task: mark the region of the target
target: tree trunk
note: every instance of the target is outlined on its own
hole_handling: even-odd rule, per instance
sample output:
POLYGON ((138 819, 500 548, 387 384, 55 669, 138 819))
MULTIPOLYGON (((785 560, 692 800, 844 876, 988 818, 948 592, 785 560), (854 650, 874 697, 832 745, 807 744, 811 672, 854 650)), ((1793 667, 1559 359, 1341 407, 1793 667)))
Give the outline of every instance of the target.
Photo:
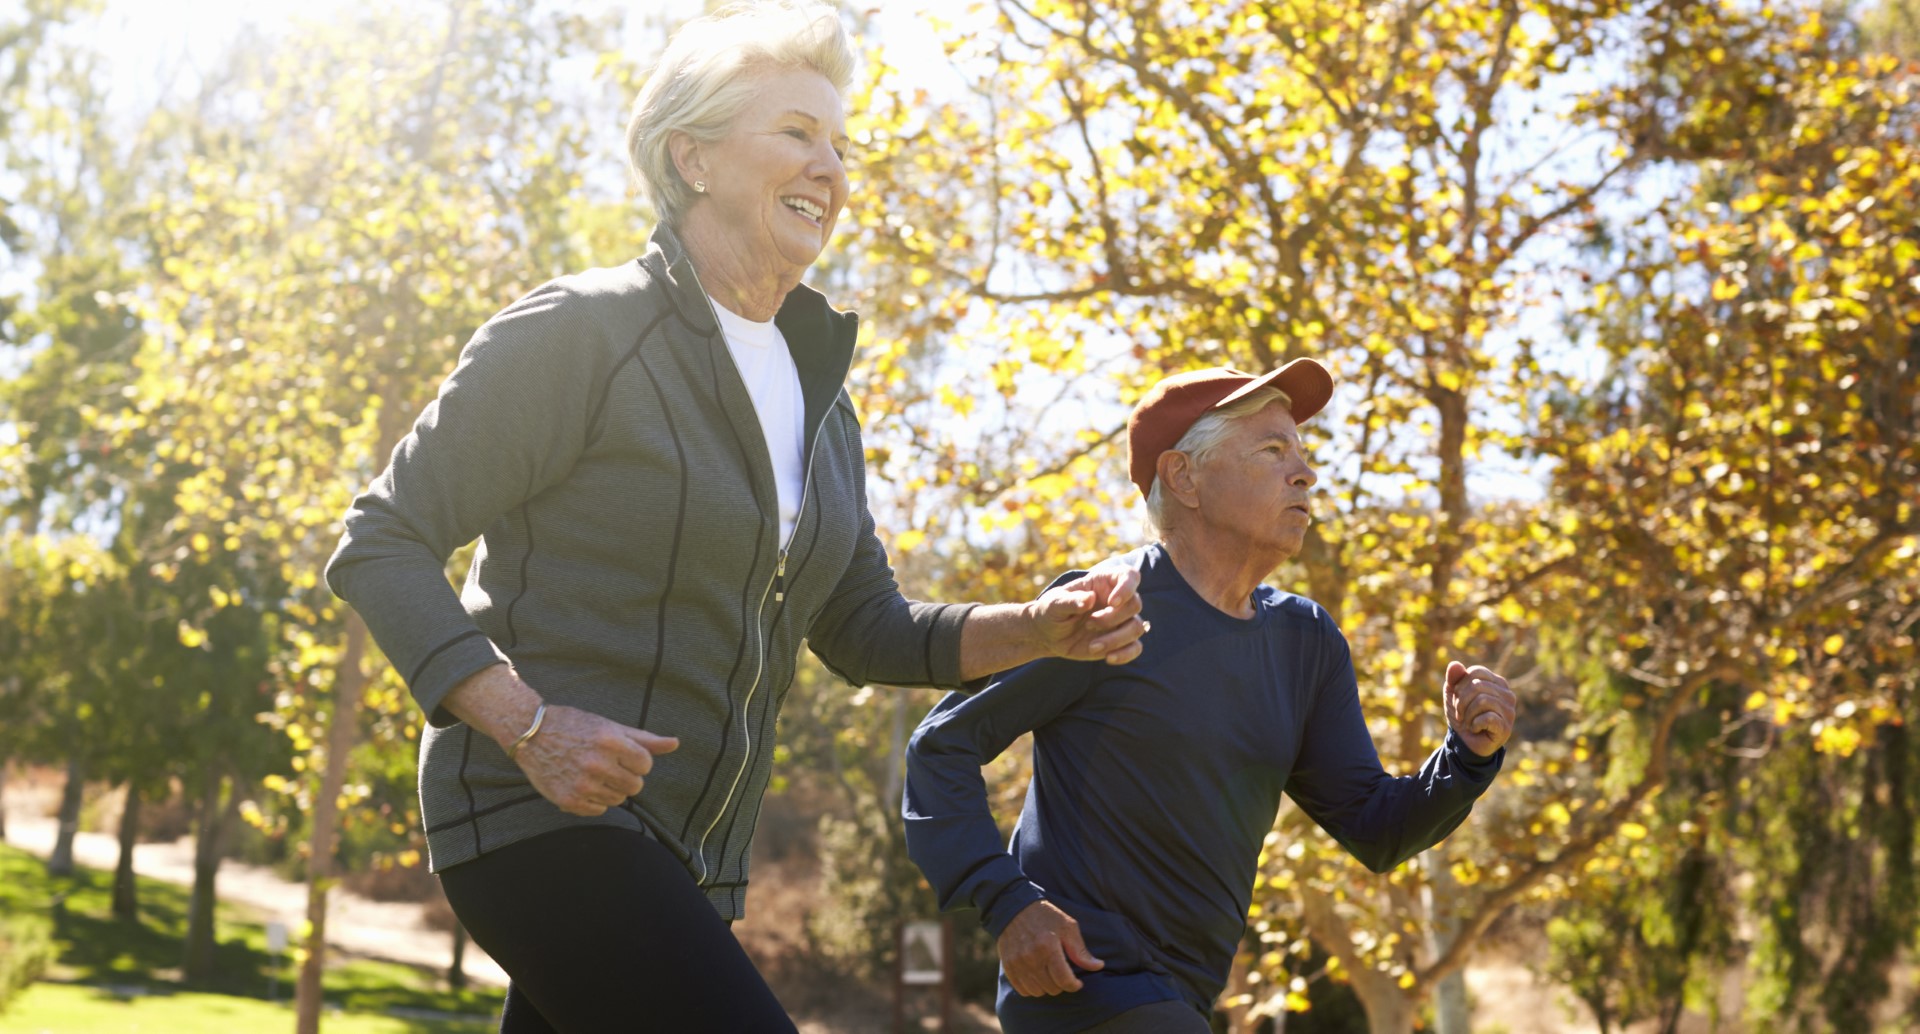
POLYGON ((1307 890, 1299 897, 1302 918, 1314 940, 1339 961, 1348 974, 1353 989, 1367 1015, 1369 1034, 1414 1034, 1418 988, 1402 989, 1396 980, 1362 962, 1354 949, 1351 935, 1346 923, 1337 913, 1326 895, 1307 890))
POLYGON ((348 612, 346 640, 335 678, 333 701, 328 723, 324 768, 319 793, 315 799, 309 861, 309 887, 307 916, 310 928, 296 992, 296 1034, 318 1034, 326 942, 327 897, 333 881, 333 861, 339 821, 338 799, 343 786, 347 761, 357 725, 357 711, 365 678, 360 670, 369 632, 357 613, 348 612))
POLYGON ((1415 1003, 1411 997, 1384 978, 1374 977, 1373 979, 1353 980, 1353 987, 1367 1015, 1369 1034, 1413 1034, 1415 1021, 1415 1003))
POLYGON ((54 847, 46 864, 48 874, 54 876, 72 876, 75 870, 73 851, 74 840, 77 832, 84 788, 84 768, 79 760, 69 762, 67 780, 63 791, 58 820, 58 833, 54 847))
POLYGON ((0 843, 4 843, 6 839, 6 805, 5 798, 6 764, 4 760, 0 760, 0 843))
POLYGON ((465 989, 467 981, 463 966, 467 940, 467 935, 463 925, 456 919, 453 928, 452 958, 448 974, 448 982, 450 989, 457 992, 465 989))
POLYGON ((1605 994, 1596 995, 1596 1000, 1588 1000, 1588 1004, 1594 1015, 1598 1034, 1613 1034, 1611 1020, 1611 1014, 1606 1007, 1605 994))
POLYGON ((889 814, 896 813, 900 810, 904 789, 904 756, 907 738, 906 722, 907 710, 906 690, 894 689, 893 694, 893 709, 891 718, 889 751, 882 805, 890 809, 889 814))
POLYGON ((183 975, 184 981, 190 984, 204 982, 212 977, 215 966, 214 954, 217 944, 215 925, 217 897, 216 884, 222 852, 222 841, 229 808, 223 805, 223 792, 228 780, 224 773, 211 770, 206 773, 197 819, 194 858, 194 881, 190 897, 183 975))
MULTIPOLYGON (((1455 911, 1460 899, 1460 889, 1451 871, 1446 845, 1441 843, 1427 852, 1424 861, 1427 871, 1428 948, 1434 960, 1444 956, 1460 934, 1460 923, 1455 911)), ((1434 989, 1435 1034, 1471 1034, 1471 1013, 1463 970, 1456 970, 1440 980, 1434 989)))
POLYGON ((137 836, 141 795, 137 784, 129 780, 119 828, 119 852, 112 891, 112 914, 118 919, 138 923, 138 902, 133 857, 137 836))
POLYGON ((1249 975, 1253 967, 1254 955, 1243 941, 1233 960, 1225 986, 1216 1004, 1216 1016, 1224 1019, 1226 1034, 1254 1034, 1257 1024, 1248 1017, 1252 987, 1249 975))

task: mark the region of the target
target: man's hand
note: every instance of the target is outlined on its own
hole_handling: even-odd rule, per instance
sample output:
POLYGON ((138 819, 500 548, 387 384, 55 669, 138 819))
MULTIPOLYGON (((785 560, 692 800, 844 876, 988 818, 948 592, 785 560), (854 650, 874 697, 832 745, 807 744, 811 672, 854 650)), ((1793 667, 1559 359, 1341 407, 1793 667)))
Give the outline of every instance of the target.
POLYGON ((1050 589, 1027 607, 1042 655, 1078 660, 1102 660, 1110 664, 1124 664, 1136 658, 1143 649, 1138 640, 1150 626, 1138 617, 1142 606, 1137 590, 1140 577, 1137 569, 1119 564, 1097 568, 1073 581, 1050 589))
POLYGON ((1016 992, 1025 997, 1049 996, 1081 989, 1083 983, 1074 975, 1073 968, 1090 971, 1102 969, 1105 963, 1094 957, 1084 945, 1076 920, 1052 904, 1041 900, 1023 909, 1003 931, 996 943, 1004 972, 1016 992))
POLYGON ((656 756, 678 749, 678 740, 629 727, 584 710, 550 704, 540 730, 518 750, 514 758, 536 790, 563 811, 593 818, 640 792, 656 756))
POLYGON ((1517 709, 1517 698, 1504 677, 1483 666, 1468 667, 1457 660, 1448 665, 1445 677, 1445 707, 1449 726, 1476 755, 1483 757, 1491 756, 1509 741, 1512 736, 1517 709))

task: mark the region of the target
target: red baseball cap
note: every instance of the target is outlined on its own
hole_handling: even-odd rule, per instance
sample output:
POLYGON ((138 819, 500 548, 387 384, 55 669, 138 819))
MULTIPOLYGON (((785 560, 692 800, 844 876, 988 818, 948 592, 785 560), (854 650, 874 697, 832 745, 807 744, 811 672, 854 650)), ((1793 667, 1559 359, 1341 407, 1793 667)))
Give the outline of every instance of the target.
POLYGON ((1222 366, 1177 374, 1161 380, 1141 399, 1128 420, 1129 476, 1144 495, 1148 494, 1156 475, 1159 455, 1173 448, 1198 419, 1207 412, 1230 404, 1261 388, 1270 386, 1286 393, 1291 401, 1290 413, 1297 424, 1305 421, 1320 411, 1331 398, 1333 382, 1329 372, 1317 360, 1302 357, 1262 376, 1222 366))

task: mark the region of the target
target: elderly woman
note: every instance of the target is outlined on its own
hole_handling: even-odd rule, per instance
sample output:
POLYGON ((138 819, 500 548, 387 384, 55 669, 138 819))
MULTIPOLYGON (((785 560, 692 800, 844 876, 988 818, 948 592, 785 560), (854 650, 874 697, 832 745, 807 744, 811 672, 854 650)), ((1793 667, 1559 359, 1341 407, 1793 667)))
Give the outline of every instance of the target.
POLYGON ((677 34, 639 96, 628 136, 631 161, 662 221, 638 260, 557 279, 517 301, 480 328, 383 473, 355 500, 326 576, 335 592, 355 606, 429 718, 420 761, 421 801, 432 864, 463 924, 512 977, 502 1030, 792 1030, 790 1022, 727 928, 744 910, 750 842, 772 762, 776 723, 802 641, 848 682, 950 687, 1045 656, 1126 662, 1139 652, 1137 573, 1100 573, 1023 605, 927 605, 902 598, 867 507, 860 428, 842 384, 851 362, 858 320, 799 282, 825 246, 847 197, 843 101, 855 58, 831 8, 760 1, 697 20, 677 34), (450 553, 481 537, 463 592, 456 596, 443 574, 450 553))

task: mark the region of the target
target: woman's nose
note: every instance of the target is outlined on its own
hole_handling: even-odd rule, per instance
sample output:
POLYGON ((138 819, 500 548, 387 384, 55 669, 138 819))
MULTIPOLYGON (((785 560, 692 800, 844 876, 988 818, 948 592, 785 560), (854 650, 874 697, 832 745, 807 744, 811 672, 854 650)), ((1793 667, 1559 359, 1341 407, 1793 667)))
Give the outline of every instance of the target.
POLYGON ((822 146, 813 163, 812 175, 818 181, 831 186, 844 185, 847 181, 847 174, 844 160, 829 142, 822 146))

